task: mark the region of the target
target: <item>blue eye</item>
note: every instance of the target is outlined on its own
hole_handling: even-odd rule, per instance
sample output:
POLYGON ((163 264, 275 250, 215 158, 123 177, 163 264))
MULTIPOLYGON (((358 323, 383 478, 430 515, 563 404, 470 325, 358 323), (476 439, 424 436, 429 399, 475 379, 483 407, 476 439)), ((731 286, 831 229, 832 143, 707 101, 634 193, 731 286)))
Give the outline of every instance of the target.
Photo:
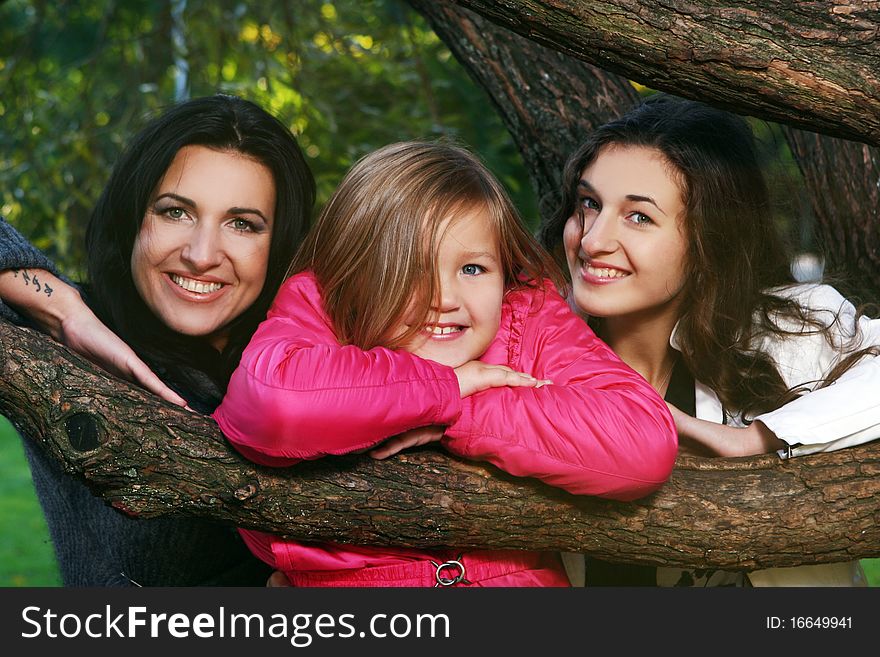
POLYGON ((462 273, 468 276, 475 276, 485 271, 485 268, 480 265, 474 264, 466 264, 461 268, 462 273))

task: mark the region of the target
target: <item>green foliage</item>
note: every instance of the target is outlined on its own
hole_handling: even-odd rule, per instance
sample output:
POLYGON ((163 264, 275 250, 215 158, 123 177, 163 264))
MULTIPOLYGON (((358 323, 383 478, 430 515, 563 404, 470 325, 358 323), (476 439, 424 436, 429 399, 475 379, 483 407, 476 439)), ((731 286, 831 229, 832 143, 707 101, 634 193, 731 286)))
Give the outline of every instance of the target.
POLYGON ((861 562, 865 571, 868 584, 871 587, 880 587, 880 558, 875 558, 871 559, 863 559, 861 562))
POLYGON ((446 136, 456 139, 478 152, 509 188, 525 217, 536 217, 534 198, 516 149, 485 94, 468 77, 421 18, 400 0, 277 1, 264 3, 146 0, 121 3, 111 0, 53 3, 10 0, 0 5, 0 173, 0 211, 74 276, 81 271, 83 232, 92 207, 124 142, 143 124, 144 119, 175 100, 175 85, 181 78, 180 57, 188 64, 187 86, 191 97, 228 92, 259 102, 293 129, 310 159, 319 185, 319 203, 326 199, 353 160, 393 140, 446 136), (172 6, 183 3, 183 47, 175 45, 172 6))

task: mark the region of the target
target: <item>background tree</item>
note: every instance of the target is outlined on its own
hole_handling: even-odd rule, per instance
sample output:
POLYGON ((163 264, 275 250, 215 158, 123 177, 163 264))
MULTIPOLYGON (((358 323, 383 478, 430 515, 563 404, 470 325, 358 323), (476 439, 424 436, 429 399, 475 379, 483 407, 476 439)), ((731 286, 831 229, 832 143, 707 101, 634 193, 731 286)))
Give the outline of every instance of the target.
POLYGON ((863 302, 876 304, 880 299, 880 184, 880 148, 785 127, 785 135, 802 174, 813 214, 816 219, 819 250, 825 259, 831 274, 839 277, 838 286, 850 296, 863 302))

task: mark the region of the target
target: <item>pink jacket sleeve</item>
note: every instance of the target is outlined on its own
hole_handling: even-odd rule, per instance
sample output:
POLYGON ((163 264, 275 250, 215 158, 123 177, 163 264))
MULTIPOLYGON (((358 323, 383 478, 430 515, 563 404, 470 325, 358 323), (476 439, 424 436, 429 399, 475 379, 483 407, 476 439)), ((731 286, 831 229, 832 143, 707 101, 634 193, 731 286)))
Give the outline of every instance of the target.
POLYGON ((322 306, 315 278, 306 272, 291 278, 282 287, 266 319, 258 328, 231 379, 226 395, 213 416, 228 439, 247 458, 265 465, 289 465, 303 460, 367 449, 393 435, 417 427, 433 424, 449 425, 459 417, 461 402, 457 378, 451 368, 406 353, 379 348, 367 351, 338 344, 322 306))
POLYGON ((677 434, 669 409, 654 389, 638 374, 621 361, 568 306, 548 283, 543 290, 521 290, 513 293, 530 299, 526 304, 515 298, 510 302, 511 316, 503 317, 502 330, 510 331, 508 355, 496 354, 497 361, 507 360, 513 368, 554 382, 541 388, 494 388, 463 399, 461 416, 447 429, 443 444, 452 452, 466 458, 487 461, 514 475, 533 477, 576 494, 587 494, 622 500, 635 499, 653 492, 669 478, 677 452, 677 434))

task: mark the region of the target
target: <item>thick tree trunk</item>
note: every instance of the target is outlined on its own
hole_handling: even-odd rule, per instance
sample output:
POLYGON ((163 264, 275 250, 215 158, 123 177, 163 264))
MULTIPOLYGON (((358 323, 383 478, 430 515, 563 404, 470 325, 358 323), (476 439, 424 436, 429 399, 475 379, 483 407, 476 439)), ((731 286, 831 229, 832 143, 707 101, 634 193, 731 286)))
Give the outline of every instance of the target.
POLYGON ((772 454, 744 460, 682 458, 669 482, 660 492, 632 504, 575 496, 428 450, 410 452, 384 462, 364 457, 329 458, 283 470, 252 466, 230 449, 210 418, 183 411, 121 381, 111 379, 63 347, 38 334, 0 321, 0 412, 10 418, 22 434, 41 442, 72 474, 81 477, 115 507, 132 515, 153 516, 173 513, 216 518, 242 526, 260 528, 299 538, 410 546, 502 547, 585 551, 605 558, 642 563, 752 569, 757 567, 846 560, 880 554, 880 442, 829 454, 782 461, 772 454))
POLYGON ((735 3, 707 0, 696 3, 683 0, 620 0, 613 2, 577 0, 453 0, 459 4, 532 39, 650 87, 706 101, 718 106, 811 130, 880 145, 880 13, 877 2, 824 3, 765 0, 735 3))
POLYGON ((831 274, 840 276, 844 290, 848 295, 865 302, 880 303, 880 149, 862 144, 801 131, 785 127, 785 135, 804 178, 811 205, 817 224, 817 240, 826 259, 826 268, 831 274))
POLYGON ((591 130, 637 104, 640 96, 627 80, 518 35, 446 0, 409 0, 409 4, 426 17, 431 26, 475 81, 485 89, 509 130, 522 156, 538 198, 542 217, 552 210, 561 186, 561 174, 565 161, 591 130))

